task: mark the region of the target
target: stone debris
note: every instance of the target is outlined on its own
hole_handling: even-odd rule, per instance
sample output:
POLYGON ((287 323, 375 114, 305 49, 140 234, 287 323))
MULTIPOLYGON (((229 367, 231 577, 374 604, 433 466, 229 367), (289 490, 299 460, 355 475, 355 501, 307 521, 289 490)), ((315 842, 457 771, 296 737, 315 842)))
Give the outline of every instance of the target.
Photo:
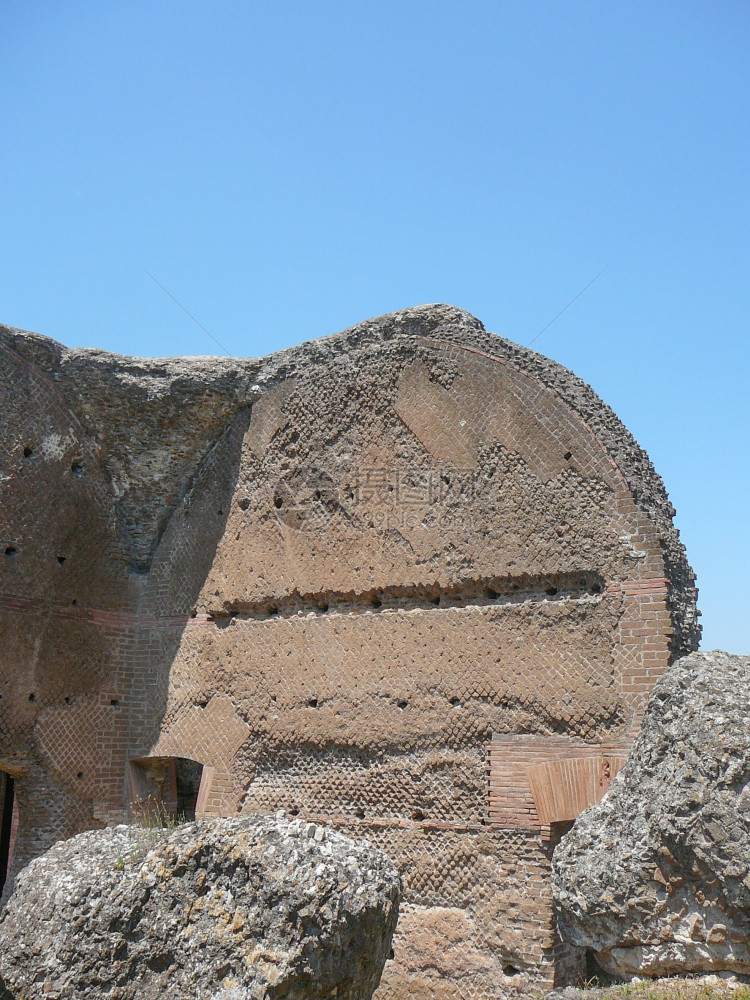
POLYGON ((172 831, 123 826, 88 832, 58 844, 24 869, 0 918, 0 995, 6 1000, 36 997, 123 1000, 311 1000, 334 997, 338 1000, 369 1000, 378 985, 396 924, 401 892, 400 878, 389 860, 366 841, 356 842, 324 827, 296 822, 279 815, 185 824, 172 831))
POLYGON ((607 972, 625 977, 677 975, 696 972, 750 974, 750 657, 717 652, 695 653, 678 661, 654 688, 639 736, 626 764, 602 801, 581 815, 553 855, 553 885, 562 933, 569 942, 595 951, 598 962, 607 972))

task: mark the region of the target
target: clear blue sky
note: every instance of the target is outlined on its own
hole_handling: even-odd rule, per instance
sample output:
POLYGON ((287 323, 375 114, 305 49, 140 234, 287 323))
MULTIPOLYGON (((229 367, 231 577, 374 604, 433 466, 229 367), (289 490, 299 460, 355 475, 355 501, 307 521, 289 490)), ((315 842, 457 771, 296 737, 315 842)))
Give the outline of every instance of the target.
POLYGON ((341 329, 370 316, 424 302, 448 302, 470 310, 495 332, 525 344, 606 264, 609 268, 533 345, 581 375, 611 404, 654 460, 668 487, 701 589, 705 647, 748 653, 748 419, 750 8, 746 0, 603 0, 599 2, 368 0, 291 2, 130 0, 4 0, 0 6, 0 234, 0 320, 75 345, 150 355, 217 353, 214 343, 145 275, 147 267, 236 356, 256 356, 341 329))

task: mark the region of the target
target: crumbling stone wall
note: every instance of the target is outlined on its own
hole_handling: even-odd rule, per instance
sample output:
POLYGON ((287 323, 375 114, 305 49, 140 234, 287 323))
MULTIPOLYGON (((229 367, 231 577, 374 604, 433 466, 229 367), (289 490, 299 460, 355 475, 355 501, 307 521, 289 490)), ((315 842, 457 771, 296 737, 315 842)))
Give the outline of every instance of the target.
POLYGON ((58 837, 124 816, 140 788, 132 761, 179 756, 204 764, 198 812, 213 815, 280 808, 370 839, 398 861, 407 889, 397 940, 377 997, 494 997, 523 982, 547 982, 574 974, 577 960, 556 938, 548 879, 550 846, 575 804, 600 790, 633 739, 649 691, 669 661, 697 646, 696 591, 664 489, 646 456, 610 410, 577 378, 549 360, 487 333, 475 318, 448 306, 432 306, 396 313, 261 361, 224 359, 136 360, 93 351, 70 351, 44 338, 7 329, 0 331, 5 434, 0 459, 0 610, 3 632, 0 767, 15 777, 20 817, 14 868, 58 837), (554 790, 561 773, 572 775, 570 794, 554 790))

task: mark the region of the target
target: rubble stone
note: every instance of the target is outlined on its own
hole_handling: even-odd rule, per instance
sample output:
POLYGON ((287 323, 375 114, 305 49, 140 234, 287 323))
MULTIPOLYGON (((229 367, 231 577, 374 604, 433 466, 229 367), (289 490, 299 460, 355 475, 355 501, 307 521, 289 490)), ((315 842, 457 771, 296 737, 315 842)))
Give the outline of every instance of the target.
POLYGON ((84 833, 57 845, 25 868, 0 919, 0 989, 6 998, 37 997, 84 1000, 171 1000, 311 1000, 334 997, 338 1000, 369 1000, 379 982, 397 920, 401 888, 398 873, 385 856, 365 842, 356 842, 323 827, 277 817, 254 817, 187 824, 171 832, 127 826, 84 833))
POLYGON ((660 976, 698 972, 750 974, 750 657, 716 652, 693 654, 678 661, 662 678, 654 690, 638 738, 626 764, 602 800, 580 816, 553 856, 553 885, 561 930, 569 943, 595 950, 598 962, 607 972, 627 977, 634 975, 660 976))

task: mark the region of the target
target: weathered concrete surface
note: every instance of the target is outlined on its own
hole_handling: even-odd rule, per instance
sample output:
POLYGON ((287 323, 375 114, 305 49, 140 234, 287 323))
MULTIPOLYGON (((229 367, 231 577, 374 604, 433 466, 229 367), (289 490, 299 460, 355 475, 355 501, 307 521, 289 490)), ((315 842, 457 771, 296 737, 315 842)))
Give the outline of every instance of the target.
POLYGON ((581 815, 554 854, 553 884, 562 932, 571 943, 595 950, 602 968, 617 975, 663 975, 724 971, 750 975, 750 657, 717 652, 693 654, 678 661, 663 677, 653 692, 640 734, 627 763, 603 800, 581 815))
POLYGON ((397 920, 401 886, 395 867, 378 850, 324 828, 276 816, 225 820, 186 825, 171 833, 123 826, 84 834, 58 844, 24 870, 0 919, 0 986, 9 998, 59 998, 127 1000, 262 1000, 369 999, 379 982, 397 920))

